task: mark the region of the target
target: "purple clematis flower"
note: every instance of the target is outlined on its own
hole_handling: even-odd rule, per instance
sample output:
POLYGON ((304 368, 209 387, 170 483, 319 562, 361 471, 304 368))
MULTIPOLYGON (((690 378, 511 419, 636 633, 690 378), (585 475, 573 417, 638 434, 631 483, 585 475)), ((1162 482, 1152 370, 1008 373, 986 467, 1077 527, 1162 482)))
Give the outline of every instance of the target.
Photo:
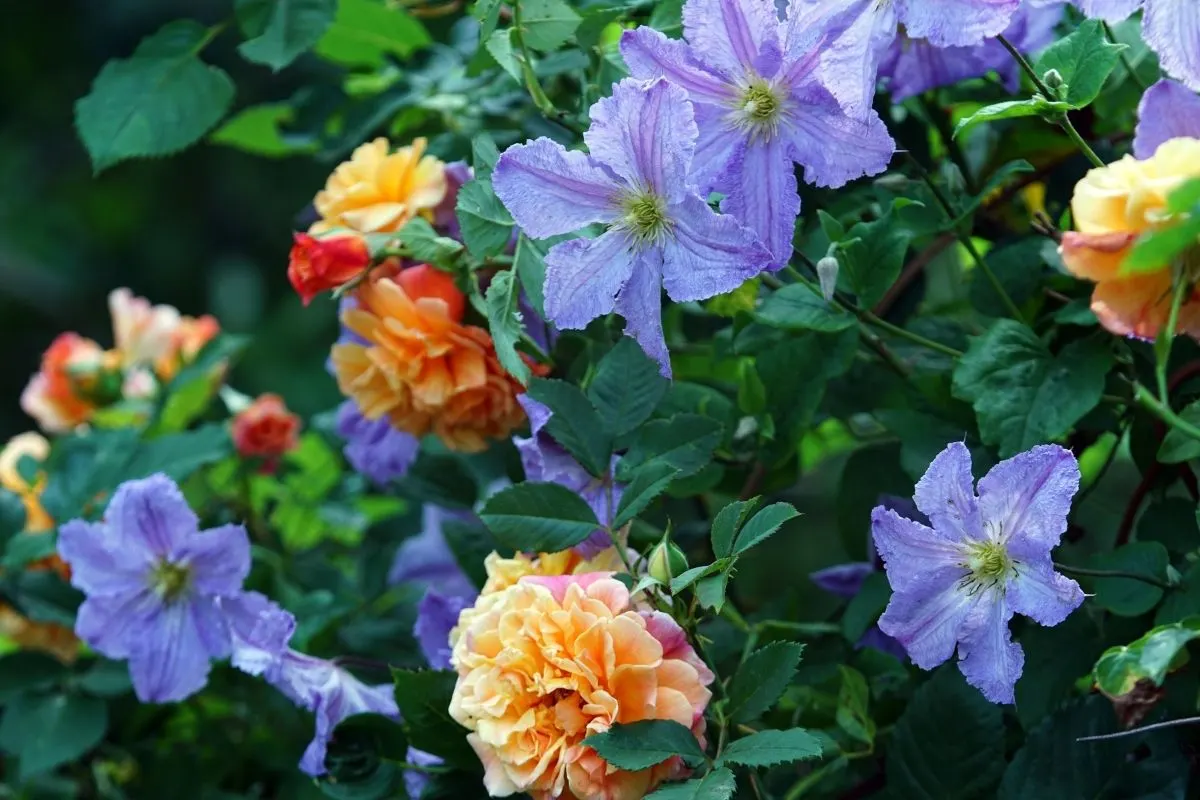
POLYGON ((243 526, 227 525, 203 531, 175 482, 160 474, 118 486, 101 523, 73 520, 60 527, 57 552, 72 569, 71 583, 88 595, 78 612, 75 632, 88 645, 112 659, 127 659, 135 692, 141 701, 158 703, 182 700, 206 685, 211 660, 230 654, 230 632, 217 604, 219 598, 239 594, 250 567, 250 544, 243 526))
POLYGON ((474 597, 477 591, 459 565, 445 538, 442 529, 443 523, 448 520, 470 521, 475 517, 470 511, 452 511, 426 503, 422 510, 422 529, 420 533, 403 541, 397 551, 388 576, 388 583, 392 585, 409 582, 430 589, 435 589, 448 596, 474 597))
POLYGON ((449 642, 450 633, 457 624, 460 613, 466 608, 472 606, 477 593, 473 591, 468 595, 445 594, 435 589, 429 589, 418 605, 417 616, 413 633, 429 666, 435 669, 449 669, 452 651, 449 642))
MULTIPOLYGON (((532 434, 529 438, 514 437, 513 441, 519 452, 527 481, 558 483, 577 493, 587 502, 602 524, 611 525, 624 490, 624 485, 615 482, 613 476, 620 458, 613 455, 608 473, 603 479, 593 476, 543 430, 554 413, 546 406, 523 393, 517 398, 529 418, 532 434)), ((586 558, 592 558, 613 543, 605 531, 597 529, 593 534, 574 548, 586 558)))
POLYGON ((1124 20, 1141 8, 1143 12, 1142 28, 1146 42, 1158 56, 1163 70, 1194 90, 1200 91, 1200 4, 1186 0, 1071 0, 1085 15, 1113 22, 1124 20))
POLYGON ((260 594, 250 592, 239 596, 221 600, 221 607, 227 617, 232 634, 234 666, 253 675, 261 676, 296 704, 315 713, 315 737, 305 750, 299 768, 308 775, 316 777, 326 772, 324 763, 329 742, 337 725, 349 717, 363 713, 374 713, 398 719, 399 715, 391 684, 371 686, 365 684, 334 662, 309 656, 291 649, 287 646, 295 627, 294 617, 260 594))
POLYGON ((850 8, 864 4, 824 0, 817 5, 791 2, 786 23, 778 20, 773 0, 688 0, 682 11, 686 43, 670 39, 646 26, 622 34, 621 53, 635 78, 662 77, 686 89, 695 109, 699 132, 693 176, 702 192, 717 191, 725 195, 721 208, 754 230, 771 252, 774 267, 784 265, 791 258, 795 221, 801 209, 793 163, 803 165, 805 181, 818 186, 838 187, 855 178, 884 171, 896 148, 878 115, 866 108, 851 117, 816 76, 820 52, 851 20, 850 8))
POLYGON ((978 497, 973 486, 970 453, 963 443, 953 443, 936 457, 916 487, 914 502, 932 523, 928 527, 879 506, 872 513, 872 532, 894 594, 878 625, 882 631, 899 641, 919 668, 930 669, 948 660, 958 648, 959 667, 968 682, 994 703, 1013 703, 1015 685, 1025 661, 1021 647, 1011 641, 1008 622, 1018 612, 1045 626, 1056 626, 1081 604, 1084 594, 1076 582, 1055 572, 1050 554, 1065 531, 1073 497, 1079 486, 1079 467, 1073 454, 1058 446, 1042 445, 997 464, 978 484, 978 497))
POLYGON ((625 318, 627 331, 669 376, 671 366, 661 323, 661 287, 677 302, 705 299, 732 290, 768 267, 770 258, 753 234, 732 217, 712 211, 689 178, 698 133, 686 91, 663 81, 643 82, 627 78, 614 86, 612 96, 599 101, 590 109, 592 124, 584 138, 591 155, 567 150, 546 137, 510 147, 499 160, 492 176, 496 194, 530 237, 543 238, 575 231, 594 222, 607 226, 598 238, 579 238, 557 244, 546 254, 545 313, 558 328, 579 330, 598 317, 615 311, 625 318))
POLYGON ((1149 159, 1162 144, 1174 138, 1191 138, 1200 139, 1200 96, 1179 83, 1164 78, 1145 92, 1139 105, 1138 118, 1132 150, 1137 159, 1149 159))
POLYGON ((345 400, 339 408, 336 426, 337 433, 346 441, 343 451, 346 460, 356 471, 365 476, 377 486, 384 487, 393 480, 403 477, 416 459, 420 448, 420 440, 412 435, 394 428, 385 416, 376 420, 367 420, 354 400, 345 400))

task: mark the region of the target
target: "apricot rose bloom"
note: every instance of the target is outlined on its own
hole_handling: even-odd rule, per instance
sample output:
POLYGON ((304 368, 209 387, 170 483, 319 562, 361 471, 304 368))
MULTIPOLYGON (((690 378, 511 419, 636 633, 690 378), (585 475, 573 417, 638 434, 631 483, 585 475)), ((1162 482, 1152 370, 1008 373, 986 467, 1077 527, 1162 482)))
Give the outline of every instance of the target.
POLYGON ((67 432, 88 421, 98 406, 86 391, 95 381, 110 359, 97 343, 70 331, 59 335, 43 355, 39 372, 34 375, 21 396, 21 408, 37 421, 43 430, 50 433, 67 432))
POLYGON ((445 165, 438 158, 424 154, 427 140, 418 137, 409 145, 390 153, 387 139, 381 137, 355 148, 350 160, 339 165, 328 179, 325 188, 316 195, 314 206, 322 219, 311 227, 309 232, 315 234, 344 228, 360 233, 393 233, 418 214, 430 217, 447 192, 445 165))
POLYGON ((599 572, 619 572, 625 568, 615 547, 609 547, 589 559, 572 549, 554 553, 544 553, 532 555, 517 552, 512 558, 502 558, 496 551, 486 557, 484 563, 487 579, 481 591, 482 594, 489 594, 507 589, 526 577, 568 576, 599 572))
MULTIPOLYGON (((1077 231, 1064 234, 1061 254, 1070 273, 1097 282, 1091 307, 1103 325, 1115 334, 1154 339, 1168 319, 1172 295, 1173 264, 1163 264, 1157 271, 1126 272, 1123 263, 1139 237, 1172 224, 1165 209, 1169 195, 1185 181, 1200 176, 1200 139, 1178 138, 1163 143, 1150 159, 1139 160, 1130 155, 1105 167, 1091 170, 1076 187, 1071 205, 1077 231)), ((1180 310, 1178 330, 1200 337, 1200 293, 1193 291, 1180 310)))
POLYGON ((135 296, 128 288, 119 288, 110 293, 108 301, 114 332, 114 345, 125 365, 153 364, 170 353, 173 346, 175 333, 181 323, 181 316, 178 310, 168 305, 153 305, 144 298, 135 296))
POLYGON ((341 392, 356 401, 364 417, 371 420, 387 417, 395 428, 418 437, 433 432, 453 451, 481 451, 489 439, 506 437, 526 419, 515 397, 524 389, 500 366, 490 334, 480 327, 461 323, 462 297, 449 277, 423 264, 402 270, 395 278, 379 278, 360 287, 356 292, 357 307, 346 310, 341 319, 348 330, 362 340, 335 344, 330 357, 341 392))
POLYGON ((707 686, 715 678, 689 644, 681 627, 665 613, 635 610, 628 589, 608 572, 572 576, 526 577, 501 591, 482 595, 473 607, 463 611, 451 636, 452 666, 459 673, 450 708, 451 715, 471 732, 467 738, 485 766, 485 786, 493 797, 525 792, 536 800, 639 800, 662 781, 681 776, 686 770, 676 758, 640 772, 614 769, 582 741, 619 723, 656 719, 672 720, 689 727, 703 744, 704 712, 712 695, 707 686))

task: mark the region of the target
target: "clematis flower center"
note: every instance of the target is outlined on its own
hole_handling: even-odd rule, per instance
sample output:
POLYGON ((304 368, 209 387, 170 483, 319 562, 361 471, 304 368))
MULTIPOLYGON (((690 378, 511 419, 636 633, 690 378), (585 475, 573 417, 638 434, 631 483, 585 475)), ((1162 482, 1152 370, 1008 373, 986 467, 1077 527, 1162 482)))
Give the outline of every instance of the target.
POLYGON ((647 242, 657 240, 669 227, 666 205, 662 198, 650 193, 631 195, 624 203, 625 214, 624 223, 637 239, 647 242))
POLYGON ((749 128, 756 134, 767 136, 773 135, 777 127, 782 108, 782 99, 775 88, 761 78, 751 82, 747 88, 743 91, 738 103, 742 124, 749 128))
POLYGON ((976 546, 971 549, 966 565, 971 570, 975 583, 982 585, 989 586, 1006 581, 1013 570, 1014 564, 1002 544, 995 542, 988 542, 976 546))
POLYGON ((187 566, 162 559, 152 570, 150 580, 153 590, 168 604, 177 600, 187 592, 191 582, 191 573, 187 566))

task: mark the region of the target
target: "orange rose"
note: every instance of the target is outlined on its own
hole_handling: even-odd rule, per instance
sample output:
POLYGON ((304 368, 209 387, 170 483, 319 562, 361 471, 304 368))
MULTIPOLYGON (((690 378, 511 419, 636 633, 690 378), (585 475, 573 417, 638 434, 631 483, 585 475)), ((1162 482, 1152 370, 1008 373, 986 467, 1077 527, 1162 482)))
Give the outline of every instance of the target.
POLYGON ((614 724, 653 719, 673 720, 690 728, 703 744, 704 713, 712 694, 706 687, 715 677, 697 656, 677 623, 666 614, 634 610, 628 589, 607 572, 573 576, 527 577, 499 592, 482 595, 473 607, 463 611, 451 636, 452 664, 458 675, 449 713, 471 732, 467 738, 485 766, 485 786, 493 797, 525 792, 537 800, 576 798, 583 800, 639 800, 662 781, 682 775, 685 770, 676 758, 637 773, 616 769, 583 743, 586 736, 607 730, 614 724))
POLYGON ((356 289, 358 307, 345 311, 342 320, 346 327, 367 342, 335 344, 331 356, 340 391, 357 402, 366 419, 389 418, 394 427, 419 437, 433 431, 452 450, 477 451, 484 449, 489 438, 504 438, 526 418, 516 398, 523 388, 500 366, 490 334, 481 328, 459 322, 464 300, 448 277, 422 266, 419 279, 411 279, 403 270, 396 279, 379 278, 356 289))
POLYGON ((435 157, 424 155, 426 139, 416 138, 411 145, 389 153, 388 141, 382 137, 360 146, 354 151, 350 160, 338 166, 314 201, 314 206, 323 219, 311 227, 310 233, 321 233, 344 227, 359 233, 394 233, 419 213, 429 218, 446 193, 445 165, 435 157))
POLYGON ((88 392, 100 388, 101 378, 109 359, 107 354, 93 341, 69 332, 58 335, 43 356, 40 371, 32 378, 21 396, 21 407, 39 423, 43 430, 54 433, 66 432, 89 420, 97 407, 95 399, 88 392))
POLYGON ((155 371, 163 382, 168 382, 180 371, 181 367, 193 361, 206 344, 220 334, 220 325, 216 319, 209 314, 198 318, 183 315, 171 338, 171 346, 165 354, 155 362, 155 371))
POLYGON ((287 409, 281 397, 274 394, 263 394, 234 417, 232 429, 232 438, 238 453, 244 457, 257 457, 275 459, 298 446, 298 434, 301 424, 300 418, 287 409))
POLYGON ((485 560, 485 568, 488 577, 481 593, 488 594, 504 590, 516 584, 523 578, 574 575, 598 572, 618 572, 624 569, 619 555, 614 546, 600 552, 593 559, 586 559, 574 550, 570 549, 556 553, 543 553, 532 556, 519 552, 511 558, 503 558, 493 551, 485 560))
MULTIPOLYGON (((1166 209, 1168 196, 1187 179, 1200 176, 1200 140, 1181 138, 1165 142, 1151 158, 1141 161, 1129 156, 1105 167, 1092 170, 1077 184, 1071 204, 1077 231, 1064 234, 1061 250, 1065 265, 1074 275, 1097 282, 1091 307, 1105 328, 1117 334, 1153 339, 1165 325, 1170 309, 1173 287, 1172 264, 1162 264, 1158 270, 1129 273, 1123 264, 1139 237, 1174 224, 1166 209)), ((1200 292, 1194 291, 1180 310, 1178 330, 1200 337, 1200 292)))
POLYGON ((366 243, 357 235, 344 235, 318 238, 302 233, 295 233, 287 272, 289 280, 306 306, 319 293, 337 288, 358 276, 370 265, 371 255, 366 243))

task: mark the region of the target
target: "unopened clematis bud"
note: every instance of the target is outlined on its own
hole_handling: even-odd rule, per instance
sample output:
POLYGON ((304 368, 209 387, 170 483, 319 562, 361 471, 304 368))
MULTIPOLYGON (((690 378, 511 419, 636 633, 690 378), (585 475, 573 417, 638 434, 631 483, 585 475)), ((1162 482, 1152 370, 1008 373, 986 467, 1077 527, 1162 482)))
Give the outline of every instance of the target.
POLYGON ((1061 73, 1056 69, 1051 68, 1043 76, 1042 81, 1050 91, 1053 97, 1047 98, 1053 100, 1061 100, 1066 96, 1067 84, 1061 73))
POLYGON ((839 262, 835 256, 826 256, 818 261, 816 269, 822 294, 826 302, 832 302, 835 293, 839 268, 839 262))
POLYGON ((688 562, 683 552, 665 535, 662 541, 655 547, 650 556, 648 566, 648 575, 663 583, 670 583, 673 577, 680 575, 688 569, 688 562))
POLYGON ((371 255, 366 243, 361 237, 355 234, 345 234, 319 238, 296 232, 289 260, 288 273, 289 280, 306 305, 319 293, 337 288, 357 277, 370 265, 371 255))

